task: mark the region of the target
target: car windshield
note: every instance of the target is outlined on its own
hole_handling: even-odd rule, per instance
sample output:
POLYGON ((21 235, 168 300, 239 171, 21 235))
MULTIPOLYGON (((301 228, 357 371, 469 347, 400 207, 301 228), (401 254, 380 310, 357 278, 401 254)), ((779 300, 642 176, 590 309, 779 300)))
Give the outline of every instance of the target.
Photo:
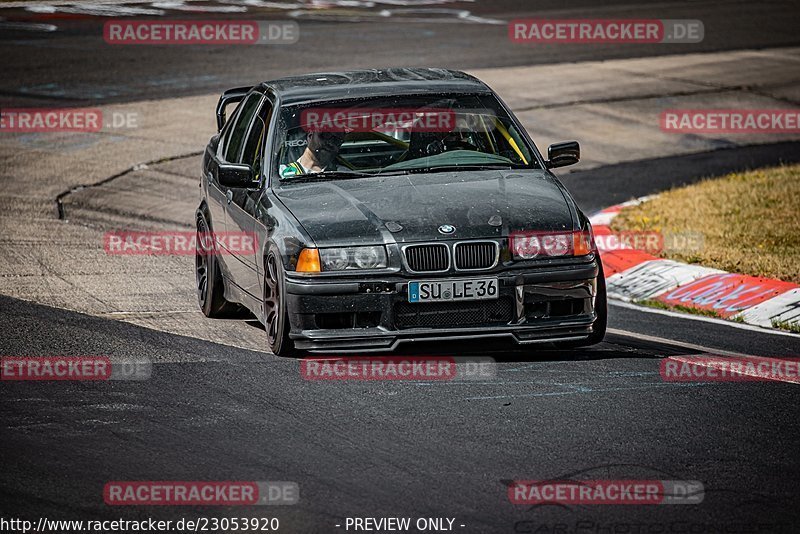
POLYGON ((538 168, 538 163, 526 141, 496 98, 490 95, 469 95, 465 94, 371 98, 285 107, 281 113, 275 147, 274 170, 282 181, 296 181, 357 178, 362 176, 389 175, 456 170, 538 168))

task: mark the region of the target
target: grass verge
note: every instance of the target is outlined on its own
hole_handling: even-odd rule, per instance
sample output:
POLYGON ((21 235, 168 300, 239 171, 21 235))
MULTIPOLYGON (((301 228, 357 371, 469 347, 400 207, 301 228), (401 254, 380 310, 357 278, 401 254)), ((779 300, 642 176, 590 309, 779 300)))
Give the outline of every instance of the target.
POLYGON ((733 174, 670 190, 643 204, 623 209, 611 224, 613 231, 657 231, 662 233, 666 242, 673 236, 684 234, 699 234, 703 236, 702 246, 692 250, 666 246, 659 256, 689 263, 695 263, 732 272, 773 278, 800 283, 800 165, 786 165, 760 170, 733 174))
POLYGON ((780 321, 772 320, 772 327, 795 333, 800 333, 800 323, 793 323, 785 321, 780 321))
POLYGON ((709 310, 689 307, 680 305, 670 305, 654 299, 647 299, 641 300, 634 301, 635 304, 671 311, 686 313, 703 316, 718 318, 722 319, 723 317, 713 310, 709 310))

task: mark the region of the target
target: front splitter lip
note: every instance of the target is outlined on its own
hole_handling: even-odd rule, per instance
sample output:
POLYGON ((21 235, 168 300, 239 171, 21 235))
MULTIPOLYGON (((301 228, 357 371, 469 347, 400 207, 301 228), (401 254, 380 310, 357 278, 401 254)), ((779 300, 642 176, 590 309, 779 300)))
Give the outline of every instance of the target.
POLYGON ((371 329, 356 336, 343 336, 340 331, 327 331, 317 330, 303 334, 291 334, 298 349, 316 353, 338 353, 391 352, 403 344, 428 342, 501 339, 508 339, 519 345, 585 340, 592 332, 593 316, 578 320, 560 321, 556 324, 550 322, 546 325, 520 325, 489 328, 433 329, 413 329, 394 331, 378 328, 371 329))

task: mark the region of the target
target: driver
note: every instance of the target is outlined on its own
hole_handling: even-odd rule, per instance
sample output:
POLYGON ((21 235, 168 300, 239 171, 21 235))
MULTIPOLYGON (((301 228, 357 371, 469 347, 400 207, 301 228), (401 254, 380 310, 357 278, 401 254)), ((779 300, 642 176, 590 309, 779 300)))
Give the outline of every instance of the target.
POLYGON ((456 124, 452 131, 448 132, 442 141, 445 146, 445 150, 452 150, 451 146, 456 147, 458 149, 479 150, 473 143, 471 138, 474 130, 471 125, 472 121, 472 117, 463 113, 456 113, 456 124))
POLYGON ((286 177, 335 170, 342 168, 337 161, 338 154, 345 137, 345 132, 314 131, 307 134, 307 145, 302 155, 295 161, 286 165, 280 165, 279 171, 280 177, 286 177))
POLYGON ((453 129, 449 131, 436 133, 439 138, 428 144, 426 151, 426 155, 436 155, 444 152, 456 150, 467 150, 480 151, 479 147, 474 144, 472 139, 473 129, 471 126, 471 117, 463 113, 455 113, 455 124, 453 129))

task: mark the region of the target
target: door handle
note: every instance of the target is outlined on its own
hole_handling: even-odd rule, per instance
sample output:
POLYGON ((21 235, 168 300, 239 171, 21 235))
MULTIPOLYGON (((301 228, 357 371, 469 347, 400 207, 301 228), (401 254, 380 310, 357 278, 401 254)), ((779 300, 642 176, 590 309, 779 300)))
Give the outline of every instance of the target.
POLYGON ((233 198, 233 194, 231 190, 229 188, 226 192, 227 205, 231 203, 233 198))

